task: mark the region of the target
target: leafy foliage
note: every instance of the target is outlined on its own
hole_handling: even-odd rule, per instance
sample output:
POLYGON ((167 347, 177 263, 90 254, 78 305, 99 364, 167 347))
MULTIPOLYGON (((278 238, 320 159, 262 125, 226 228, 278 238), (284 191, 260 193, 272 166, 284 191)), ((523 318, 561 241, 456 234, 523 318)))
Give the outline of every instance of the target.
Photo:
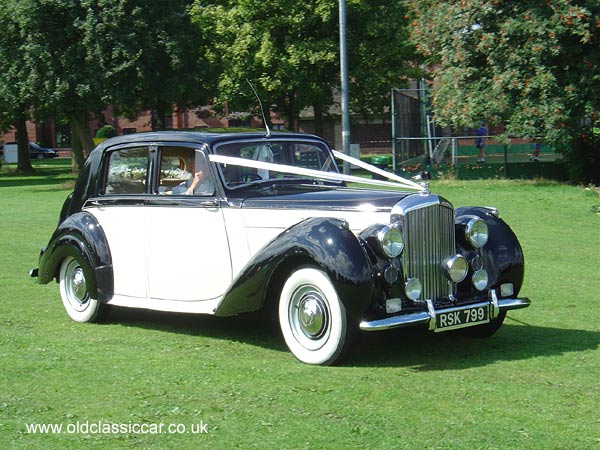
MULTIPOLYGON (((223 69, 219 81, 219 97, 217 101, 234 109, 245 109, 256 103, 245 80, 249 79, 256 85, 267 104, 284 115, 293 124, 302 108, 312 106, 317 117, 335 103, 333 93, 339 85, 339 65, 338 2, 334 0, 312 0, 304 2, 281 0, 262 2, 255 0, 231 0, 224 2, 197 0, 191 10, 192 18, 201 28, 211 25, 215 31, 215 56, 222 64, 223 69)), ((413 47, 405 39, 407 35, 402 23, 405 13, 401 3, 391 5, 382 0, 348 1, 350 75, 354 110, 365 114, 380 113, 391 89, 399 84, 411 70, 410 62, 414 59, 413 47)))
POLYGON ((15 52, 15 44, 19 42, 20 34, 19 24, 14 18, 17 1, 6 1, 0 9, 0 23, 2 23, 2 33, 0 33, 0 59, 3 63, 0 72, 0 129, 5 131, 12 126, 17 128, 18 154, 18 170, 23 173, 33 172, 30 160, 26 123, 31 107, 33 96, 32 92, 22 80, 28 76, 27 62, 19 51, 15 52))
POLYGON ((334 32, 330 31, 335 21, 335 2, 330 0, 315 2, 291 2, 287 0, 278 0, 271 2, 260 2, 252 0, 233 0, 207 6, 205 1, 196 1, 191 12, 194 21, 201 27, 213 24, 215 35, 214 41, 216 54, 223 65, 223 71, 220 77, 218 103, 225 104, 232 110, 245 109, 257 102, 245 80, 249 79, 256 85, 265 103, 293 120, 302 108, 321 98, 326 102, 332 102, 331 94, 335 81, 335 66, 337 59, 337 43, 334 32))
POLYGON ((116 131, 114 127, 110 125, 106 125, 102 127, 96 132, 95 138, 108 138, 115 137, 116 135, 116 131))
POLYGON ((389 104, 390 89, 406 86, 408 79, 422 77, 422 71, 419 65, 415 46, 410 41, 407 15, 407 8, 404 2, 384 0, 371 0, 367 1, 348 1, 348 32, 349 60, 351 83, 350 108, 367 118, 382 112, 389 104))
MULTIPOLYGON (((90 111, 99 110, 109 104, 118 105, 125 111, 133 111, 146 107, 165 110, 174 103, 179 104, 205 96, 207 84, 200 84, 196 80, 205 73, 197 69, 197 51, 202 48, 202 40, 198 29, 192 26, 186 13, 187 0, 154 0, 151 5, 141 0, 124 1, 114 0, 7 0, 5 14, 10 18, 12 40, 2 39, 3 52, 12 56, 3 59, 12 78, 0 79, 1 89, 10 92, 9 98, 30 99, 21 111, 34 111, 37 117, 67 115, 85 151, 93 146, 89 127, 90 111)), ((83 154, 75 154, 79 166, 83 161, 83 154)))
POLYGON ((427 0, 410 1, 410 13, 413 19, 412 39, 427 58, 433 69, 434 106, 438 122, 456 125, 470 125, 486 118, 490 123, 505 124, 506 134, 528 136, 541 136, 552 142, 571 146, 597 116, 600 103, 598 84, 600 80, 600 4, 595 0, 520 1, 512 2, 493 0, 469 0, 442 2, 427 0))

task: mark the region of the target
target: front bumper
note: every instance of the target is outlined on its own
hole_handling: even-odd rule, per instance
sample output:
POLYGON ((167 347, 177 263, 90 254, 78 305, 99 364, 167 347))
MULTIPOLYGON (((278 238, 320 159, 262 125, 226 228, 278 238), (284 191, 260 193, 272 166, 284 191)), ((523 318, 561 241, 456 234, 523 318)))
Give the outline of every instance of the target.
POLYGON ((450 312, 459 311, 475 307, 490 307, 490 318, 496 318, 503 311, 525 308, 529 306, 531 302, 528 298, 508 298, 498 299, 494 290, 490 290, 490 300, 488 301, 451 308, 446 308, 442 310, 435 310, 431 300, 426 301, 427 307, 427 311, 413 313, 369 321, 362 321, 359 326, 362 331, 379 331, 402 327, 425 325, 431 330, 436 330, 436 315, 440 312, 450 312))

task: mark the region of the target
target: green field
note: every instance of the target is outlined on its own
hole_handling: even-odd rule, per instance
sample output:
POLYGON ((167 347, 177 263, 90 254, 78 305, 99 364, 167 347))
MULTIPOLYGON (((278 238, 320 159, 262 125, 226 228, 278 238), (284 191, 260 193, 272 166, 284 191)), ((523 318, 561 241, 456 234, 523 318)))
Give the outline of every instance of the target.
POLYGON ((277 329, 248 318, 226 319, 122 310, 111 313, 107 324, 75 324, 64 313, 56 285, 39 286, 26 272, 37 265, 38 249, 46 244, 54 228, 71 179, 58 161, 34 163, 39 175, 22 178, 5 171, 0 173, 0 448, 45 449, 165 448, 256 449, 596 449, 600 447, 600 204, 596 190, 541 181, 433 181, 431 190, 450 199, 457 206, 478 204, 497 207, 519 236, 526 258, 526 280, 521 294, 532 299, 532 307, 510 313, 503 328, 489 340, 470 340, 454 336, 394 332, 363 337, 343 366, 317 367, 300 364, 287 351, 277 329), (61 433, 34 433, 27 429, 32 423, 62 426, 61 433))

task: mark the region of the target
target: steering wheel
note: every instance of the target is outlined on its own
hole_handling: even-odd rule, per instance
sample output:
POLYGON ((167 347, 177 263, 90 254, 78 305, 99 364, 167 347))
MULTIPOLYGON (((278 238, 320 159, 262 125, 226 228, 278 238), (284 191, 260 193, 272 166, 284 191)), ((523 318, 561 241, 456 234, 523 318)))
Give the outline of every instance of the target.
POLYGON ((263 179, 261 176, 255 173, 249 173, 247 174, 243 174, 233 178, 229 180, 228 184, 237 184, 245 182, 258 181, 263 179))

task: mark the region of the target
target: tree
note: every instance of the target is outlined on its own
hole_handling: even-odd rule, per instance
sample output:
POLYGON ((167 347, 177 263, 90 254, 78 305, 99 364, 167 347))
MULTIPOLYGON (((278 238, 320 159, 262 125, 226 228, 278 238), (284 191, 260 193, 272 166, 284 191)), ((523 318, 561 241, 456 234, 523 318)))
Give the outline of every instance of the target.
POLYGON ((349 61, 351 80, 351 109, 366 118, 378 115, 390 104, 390 93, 392 89, 406 86, 409 80, 423 76, 415 46, 410 42, 407 15, 408 10, 404 2, 384 0, 369 0, 367 1, 348 1, 348 33, 349 61))
POLYGON ((21 57, 22 53, 14 49, 18 45, 20 32, 18 25, 13 19, 13 13, 15 5, 15 1, 7 1, 0 10, 0 23, 2 23, 2 33, 0 33, 0 59, 3 63, 0 73, 0 128, 4 131, 11 127, 15 127, 18 146, 18 163, 17 170, 22 173, 29 173, 33 171, 30 160, 29 141, 27 134, 26 124, 31 108, 32 97, 30 91, 20 82, 26 75, 27 68, 26 63, 21 57))
POLYGON ((469 0, 442 2, 430 0, 413 0, 408 3, 413 21, 412 38, 432 68, 434 109, 438 123, 457 125, 471 125, 485 118, 489 123, 504 124, 506 134, 542 138, 563 148, 575 180, 600 182, 600 150, 582 138, 594 126, 600 106, 600 71, 600 3, 596 0, 567 0, 510 2, 495 0, 469 0))
POLYGON ((63 114, 67 116, 73 129, 73 139, 78 139, 81 146, 73 144, 73 155, 77 168, 83 164, 84 154, 94 146, 89 128, 90 111, 104 106, 107 100, 113 100, 114 96, 109 93, 124 72, 133 72, 135 68, 130 58, 131 54, 123 51, 118 42, 104 42, 112 46, 109 59, 95 59, 106 34, 86 26, 86 17, 96 3, 110 3, 104 2, 58 0, 11 0, 6 3, 10 8, 10 17, 16 27, 16 35, 12 43, 13 49, 12 58, 21 65, 21 71, 15 74, 14 79, 24 99, 30 99, 26 110, 33 112, 36 118, 63 114))
POLYGON ((255 109, 256 101, 246 80, 250 80, 260 93, 264 105, 282 113, 293 129, 300 110, 312 102, 313 98, 307 99, 307 92, 317 97, 317 91, 325 97, 325 101, 330 103, 332 84, 331 64, 335 63, 337 48, 334 37, 329 30, 332 20, 331 1, 311 2, 292 2, 288 0, 277 0, 270 2, 261 2, 254 0, 232 0, 213 4, 209 1, 197 0, 191 10, 192 18, 200 28, 208 27, 211 23, 214 30, 214 61, 222 67, 219 80, 219 92, 215 101, 231 110, 255 109), (320 3, 316 12, 314 3, 320 3))
POLYGON ((133 84, 137 87, 119 98, 123 111, 134 117, 142 109, 153 110, 152 129, 160 129, 165 127, 165 119, 173 105, 180 107, 202 104, 214 93, 216 82, 214 68, 205 61, 206 48, 212 40, 211 27, 200 28, 192 24, 187 9, 192 2, 188 0, 160 0, 152 2, 150 7, 145 1, 139 1, 134 15, 129 15, 129 20, 120 25, 121 29, 126 28, 134 38, 133 46, 136 50, 136 68, 137 80, 133 84))
MULTIPOLYGON (((215 31, 215 54, 222 65, 222 72, 220 76, 218 101, 232 108, 246 108, 257 104, 245 80, 251 80, 260 92, 264 103, 283 115, 291 128, 295 129, 300 111, 306 107, 313 106, 317 134, 329 107, 334 104, 334 90, 340 86, 338 7, 338 0, 312 0, 301 2, 282 0, 263 2, 256 0, 231 0, 224 2, 213 2, 209 0, 196 0, 191 12, 193 20, 202 28, 212 24, 215 31)), ((355 0, 348 3, 351 89, 355 110, 366 115, 381 112, 389 103, 388 97, 391 88, 399 85, 411 69, 411 45, 407 43, 405 28, 401 25, 405 20, 405 9, 401 1, 390 4, 383 0, 355 0)))
POLYGON ((196 63, 195 49, 201 45, 196 28, 191 26, 185 10, 189 2, 184 0, 156 0, 151 3, 141 0, 123 1, 113 0, 9 0, 14 9, 10 11, 19 31, 17 42, 19 58, 24 64, 24 74, 20 74, 18 81, 28 93, 34 93, 31 107, 37 117, 67 115, 73 130, 73 137, 82 145, 73 145, 73 155, 78 167, 82 165, 86 154, 94 146, 89 123, 93 111, 100 110, 107 105, 119 105, 123 110, 131 111, 150 106, 160 111, 159 116, 164 118, 164 112, 173 102, 182 103, 201 92, 196 63))

